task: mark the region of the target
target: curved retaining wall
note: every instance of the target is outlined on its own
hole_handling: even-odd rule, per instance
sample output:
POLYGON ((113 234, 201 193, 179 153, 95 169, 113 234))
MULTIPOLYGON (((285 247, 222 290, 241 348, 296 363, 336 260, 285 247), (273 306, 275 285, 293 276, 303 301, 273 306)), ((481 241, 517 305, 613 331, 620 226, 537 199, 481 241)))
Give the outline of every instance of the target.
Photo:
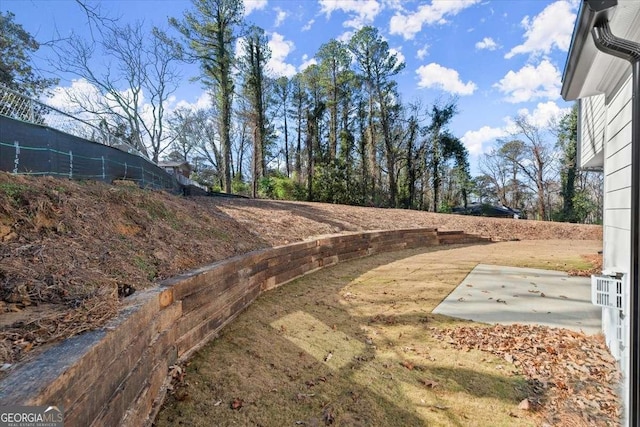
POLYGON ((0 384, 0 405, 63 405, 66 426, 133 426, 150 425, 164 397, 170 366, 188 357, 209 340, 246 307, 261 293, 315 270, 347 260, 382 252, 452 243, 473 243, 489 240, 457 232, 439 232, 435 229, 411 229, 357 233, 334 236, 257 251, 218 262, 162 282, 159 287, 134 294, 118 316, 101 329, 71 338, 51 348, 13 370, 0 384))

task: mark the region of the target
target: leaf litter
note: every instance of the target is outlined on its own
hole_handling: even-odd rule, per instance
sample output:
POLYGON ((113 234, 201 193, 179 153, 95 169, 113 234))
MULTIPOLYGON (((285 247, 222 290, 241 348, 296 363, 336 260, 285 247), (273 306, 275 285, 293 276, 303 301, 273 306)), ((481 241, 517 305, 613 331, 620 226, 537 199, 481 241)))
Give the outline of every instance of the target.
POLYGON ((619 385, 620 373, 614 360, 607 348, 602 335, 589 335, 564 329, 543 326, 514 324, 485 327, 466 326, 449 329, 431 328, 434 336, 457 349, 475 349, 491 353, 503 359, 515 367, 514 374, 521 374, 529 381, 533 394, 519 404, 519 410, 535 410, 552 426, 616 426, 620 424, 620 397, 616 391, 619 385))

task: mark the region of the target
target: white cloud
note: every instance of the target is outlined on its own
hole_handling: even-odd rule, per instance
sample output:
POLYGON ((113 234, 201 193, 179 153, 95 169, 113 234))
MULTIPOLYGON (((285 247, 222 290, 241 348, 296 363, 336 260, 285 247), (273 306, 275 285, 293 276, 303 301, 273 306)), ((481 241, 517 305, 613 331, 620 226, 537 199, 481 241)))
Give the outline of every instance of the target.
POLYGON ((317 60, 313 57, 309 58, 310 57, 306 54, 305 53, 302 57, 302 64, 298 67, 298 71, 301 72, 311 65, 316 64, 317 64, 317 60))
POLYGON ((243 36, 239 36, 241 37, 236 38, 234 47, 236 55, 240 56, 243 54, 244 50, 245 37, 243 36))
POLYGON ((423 47, 423 48, 417 50, 416 55, 417 58, 422 60, 423 59, 428 55, 428 50, 430 46, 427 44, 426 43, 423 47))
POLYGON ((285 40, 283 35, 276 32, 273 32, 269 41, 268 45, 271 51, 271 57, 266 67, 271 71, 272 75, 276 77, 284 76, 291 77, 296 74, 296 67, 285 62, 288 55, 296 48, 293 41, 285 40))
POLYGON ((493 85, 506 95, 505 101, 512 103, 529 102, 540 98, 557 99, 560 93, 560 82, 561 78, 560 73, 557 68, 546 59, 536 66, 530 64, 526 65, 517 72, 510 71, 497 83, 493 85))
POLYGON ((183 100, 178 101, 175 105, 174 110, 179 108, 188 109, 193 111, 198 110, 210 108, 212 107, 212 103, 211 96, 207 91, 203 91, 196 100, 195 102, 191 103, 187 101, 183 100))
POLYGON ((288 13, 280 8, 275 8, 276 12, 277 12, 276 19, 275 23, 274 24, 275 27, 279 27, 284 21, 288 15, 288 13))
POLYGON ((256 10, 260 10, 264 9, 267 5, 267 0, 244 0, 244 12, 245 16, 247 16, 256 10))
POLYGON ((527 118, 528 122, 538 127, 544 128, 548 126, 552 123, 557 123, 565 115, 570 111, 570 108, 560 108, 554 101, 550 101, 543 103, 539 103, 531 114, 528 109, 525 108, 518 110, 518 115, 527 118))
POLYGON ((486 37, 480 41, 475 44, 476 49, 484 50, 482 49, 484 49, 492 51, 497 49, 499 47, 495 41, 491 38, 490 37, 486 37))
POLYGON ((382 0, 385 7, 393 10, 397 10, 402 11, 403 9, 403 3, 407 1, 405 0, 382 0))
POLYGON ((346 31, 337 37, 336 36, 336 40, 340 41, 344 43, 348 43, 350 41, 354 34, 354 31, 346 31))
MULTIPOLYGON (((501 127, 496 127, 484 126, 477 130, 468 131, 463 135, 461 139, 471 155, 479 155, 487 152, 489 147, 493 144, 489 144, 499 139, 515 135, 522 131, 516 125, 513 117, 508 116, 503 118, 505 125, 501 127)), ((542 103, 538 103, 535 109, 531 112, 525 108, 518 110, 517 115, 525 118, 527 122, 542 129, 547 129, 551 123, 558 123, 560 119, 570 111, 570 108, 560 108, 554 101, 549 101, 542 103)))
POLYGON ((390 48, 389 50, 390 54, 394 55, 395 53, 398 62, 396 63, 400 63, 405 62, 406 64, 406 59, 402 52, 401 53, 402 46, 395 48, 390 48))
MULTIPOLYGON (((501 127, 496 127, 484 126, 477 130, 468 131, 463 135, 461 139, 471 155, 479 155, 487 152, 489 147, 493 144, 488 144, 502 138, 518 134, 521 130, 516 125, 513 117, 509 116, 504 118, 505 125, 501 127)), ((558 123, 560 119, 570 111, 570 108, 560 108, 554 101, 550 101, 542 103, 538 103, 535 109, 531 112, 525 108, 518 110, 517 115, 525 118, 527 122, 542 129, 546 129, 551 124, 558 123)))
POLYGON ((312 19, 306 23, 301 29, 301 31, 306 32, 304 31, 309 31, 315 22, 315 19, 312 19))
POLYGON ((343 27, 358 29, 366 25, 371 24, 382 9, 380 3, 376 0, 318 0, 321 7, 321 12, 325 14, 327 18, 331 16, 332 12, 339 10, 352 16, 352 19, 348 20, 343 23, 343 27))
POLYGON ((74 98, 78 98, 89 101, 94 105, 104 102, 104 98, 98 89, 82 77, 82 79, 73 79, 69 87, 57 86, 51 91, 52 95, 42 101, 45 103, 60 110, 73 114, 79 113, 81 110, 70 100, 74 98))
POLYGON ((471 81, 464 83, 460 80, 459 74, 456 70, 447 68, 435 63, 431 63, 419 67, 416 71, 419 77, 418 86, 422 88, 439 88, 447 92, 460 95, 471 95, 477 88, 476 84, 471 81))
MULTIPOLYGON (((101 92, 100 89, 85 79, 73 79, 70 85, 66 87, 60 86, 55 87, 52 91, 52 95, 44 100, 45 103, 79 118, 91 121, 95 121, 97 115, 86 112, 85 107, 95 111, 103 110, 106 108, 116 113, 124 115, 124 111, 113 95, 101 92)), ((142 112, 143 120, 146 120, 145 113, 150 111, 150 105, 146 103, 144 90, 137 94, 139 107, 142 112)), ((117 96, 129 102, 133 101, 133 94, 132 90, 127 88, 118 92, 117 96)), ((174 97, 166 106, 167 110, 172 110, 171 103, 176 101, 174 97)), ((152 122, 147 121, 148 124, 152 122)))
POLYGON ((468 131, 462 136, 461 140, 471 155, 478 155, 483 154, 486 150, 484 144, 490 142, 494 141, 499 138, 503 138, 509 134, 504 128, 499 128, 484 126, 482 128, 472 131, 468 131))
POLYGON ((418 7, 417 12, 406 14, 397 11, 390 21, 390 34, 398 34, 403 36, 405 40, 413 39, 417 33, 421 31, 424 24, 425 25, 444 24, 448 22, 445 17, 450 15, 454 16, 463 10, 479 2, 481 0, 434 0, 429 4, 424 4, 418 7))
POLYGON ((569 1, 561 0, 547 6, 543 11, 532 19, 528 15, 521 21, 521 25, 525 28, 525 41, 521 44, 512 48, 504 57, 508 59, 518 54, 549 54, 554 47, 562 51, 567 51, 570 44, 575 18, 574 7, 569 1))

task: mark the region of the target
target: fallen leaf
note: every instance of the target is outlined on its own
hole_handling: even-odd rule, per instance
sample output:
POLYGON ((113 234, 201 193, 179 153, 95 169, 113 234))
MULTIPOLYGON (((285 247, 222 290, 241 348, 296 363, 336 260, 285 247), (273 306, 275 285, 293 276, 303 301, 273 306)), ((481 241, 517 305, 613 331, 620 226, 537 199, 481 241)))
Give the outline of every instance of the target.
POLYGON ((426 379, 419 379, 418 381, 424 385, 426 387, 430 388, 434 388, 439 385, 438 383, 432 380, 426 379))
POLYGON ((184 388, 180 388, 175 391, 174 396, 177 401, 184 401, 188 399, 189 398, 189 394, 184 388))
POLYGON ((315 393, 298 393, 296 397, 297 397, 297 400, 302 401, 315 396, 315 393))
POLYGON ((231 403, 231 409, 235 410, 239 410, 243 405, 243 400, 239 398, 235 398, 231 403))
POLYGON ((324 408, 322 418, 325 424, 326 425, 330 425, 334 423, 335 419, 335 417, 333 413, 333 409, 329 406, 324 408))

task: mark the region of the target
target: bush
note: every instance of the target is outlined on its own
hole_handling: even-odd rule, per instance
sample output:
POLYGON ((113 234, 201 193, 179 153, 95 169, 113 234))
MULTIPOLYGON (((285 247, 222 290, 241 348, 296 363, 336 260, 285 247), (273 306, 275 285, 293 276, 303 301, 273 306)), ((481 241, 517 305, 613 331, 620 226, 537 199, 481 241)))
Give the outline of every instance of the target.
POLYGON ((245 182, 241 179, 237 177, 234 177, 231 184, 232 184, 232 193, 235 194, 247 196, 250 196, 250 188, 249 184, 245 182))
POLYGON ((267 198, 281 200, 304 200, 306 193, 304 187, 297 183, 291 178, 278 174, 274 174, 274 175, 261 179, 259 185, 259 196, 267 198))

